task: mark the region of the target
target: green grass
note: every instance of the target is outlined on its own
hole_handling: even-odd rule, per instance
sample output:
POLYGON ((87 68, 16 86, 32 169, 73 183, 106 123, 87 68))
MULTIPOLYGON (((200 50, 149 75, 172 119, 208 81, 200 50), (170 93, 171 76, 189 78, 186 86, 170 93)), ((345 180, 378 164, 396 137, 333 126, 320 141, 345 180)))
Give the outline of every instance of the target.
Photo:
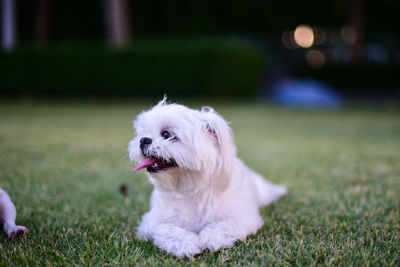
POLYGON ((123 265, 127 264, 160 265, 226 265, 258 266, 263 265, 320 265, 363 266, 400 265, 400 112, 374 109, 361 109, 353 108, 327 112, 288 110, 257 104, 214 104, 215 108, 232 123, 239 155, 248 165, 272 181, 287 185, 290 193, 279 202, 261 210, 266 225, 255 235, 249 236, 245 242, 237 242, 234 247, 213 253, 205 252, 192 259, 177 259, 160 251, 149 242, 138 241, 135 237, 135 229, 143 213, 148 210, 151 187, 143 173, 132 173, 126 150, 127 144, 133 135, 131 123, 136 114, 147 106, 138 101, 130 103, 50 103, 6 102, 0 103, 0 187, 9 192, 19 211, 17 222, 29 228, 29 236, 13 241, 0 232, 0 265, 123 265), (126 198, 117 191, 120 183, 129 186, 126 198))

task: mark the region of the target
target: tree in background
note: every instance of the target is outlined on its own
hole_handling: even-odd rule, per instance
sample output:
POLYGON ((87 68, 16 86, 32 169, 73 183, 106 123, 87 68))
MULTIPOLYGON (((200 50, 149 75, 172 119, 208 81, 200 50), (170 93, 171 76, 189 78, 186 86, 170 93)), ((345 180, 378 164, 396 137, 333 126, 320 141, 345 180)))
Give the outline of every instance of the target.
POLYGON ((130 42, 131 38, 130 33, 130 23, 129 15, 128 4, 127 0, 104 0, 104 7, 105 23, 107 40, 110 45, 118 48, 122 47, 130 42))
POLYGON ((2 12, 2 24, 1 22, 2 28, 2 48, 7 51, 12 50, 15 45, 16 41, 16 0, 2 0, 2 4, 1 8, 2 12))
POLYGON ((35 17, 35 41, 38 45, 44 45, 48 38, 49 26, 49 14, 51 7, 51 0, 37 0, 37 7, 35 17))
POLYGON ((355 31, 355 41, 353 45, 352 44, 351 55, 353 61, 360 61, 363 59, 364 25, 365 2, 364 0, 353 0, 350 12, 350 25, 355 31))

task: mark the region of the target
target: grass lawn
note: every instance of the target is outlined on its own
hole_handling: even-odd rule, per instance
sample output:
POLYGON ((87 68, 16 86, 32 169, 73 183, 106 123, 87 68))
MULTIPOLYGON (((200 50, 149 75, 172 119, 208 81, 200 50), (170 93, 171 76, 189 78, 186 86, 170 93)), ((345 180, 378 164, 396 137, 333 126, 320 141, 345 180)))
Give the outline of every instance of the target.
POLYGON ((15 265, 123 265, 127 264, 160 265, 209 265, 222 264, 251 266, 266 265, 318 265, 365 266, 400 265, 400 112, 374 109, 348 108, 338 111, 321 112, 289 110, 258 104, 215 104, 214 108, 232 123, 239 155, 248 165, 272 181, 286 185, 290 193, 279 202, 261 210, 266 225, 255 235, 249 236, 245 242, 237 242, 234 247, 213 253, 205 252, 192 259, 177 259, 160 251, 150 243, 135 239, 135 229, 142 215, 149 207, 149 196, 152 189, 143 172, 133 173, 126 151, 128 141, 133 137, 132 121, 136 114, 148 106, 138 101, 119 103, 79 103, 75 102, 53 103, 4 102, 0 102, 0 187, 9 192, 17 207, 18 213, 17 223, 24 225, 30 230, 26 238, 10 240, 0 231, 0 266, 15 265), (128 189, 126 197, 117 190, 121 184, 126 184, 128 189))

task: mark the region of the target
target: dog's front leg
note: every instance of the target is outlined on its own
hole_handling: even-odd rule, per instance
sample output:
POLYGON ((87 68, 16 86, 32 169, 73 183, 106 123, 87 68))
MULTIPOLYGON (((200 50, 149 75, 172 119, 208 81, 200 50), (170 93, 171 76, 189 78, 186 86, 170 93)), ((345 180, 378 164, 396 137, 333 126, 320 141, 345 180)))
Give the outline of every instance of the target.
POLYGON ((244 221, 232 219, 221 221, 207 225, 199 234, 199 238, 203 249, 208 249, 211 251, 215 251, 219 249, 233 246, 236 241, 245 239, 248 234, 254 233, 260 228, 263 223, 262 219, 258 216, 254 216, 253 218, 248 217, 248 221, 244 221))
POLYGON ((138 229, 138 237, 145 240, 149 239, 153 239, 155 245, 156 245, 161 249, 165 251, 174 255, 179 258, 184 257, 190 257, 201 252, 201 246, 200 241, 198 237, 195 233, 188 231, 178 226, 168 223, 164 223, 150 226, 151 228, 147 227, 142 223, 138 229))
POLYGON ((4 190, 0 189, 0 221, 3 222, 3 227, 8 236, 13 238, 16 237, 25 235, 29 232, 28 231, 24 226, 20 226, 15 224, 16 216, 16 211, 15 207, 7 193, 4 190))

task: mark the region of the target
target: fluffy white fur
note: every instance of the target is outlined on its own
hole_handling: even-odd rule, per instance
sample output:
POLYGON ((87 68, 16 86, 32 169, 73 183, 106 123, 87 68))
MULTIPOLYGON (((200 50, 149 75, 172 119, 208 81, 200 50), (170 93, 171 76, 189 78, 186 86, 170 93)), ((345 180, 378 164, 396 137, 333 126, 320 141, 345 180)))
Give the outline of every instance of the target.
POLYGON ((150 182, 155 186, 151 198, 151 209, 143 217, 136 234, 140 239, 151 240, 160 248, 178 257, 190 257, 206 249, 212 251, 231 246, 238 240, 244 240, 247 235, 256 233, 264 223, 258 209, 275 201, 288 192, 284 186, 272 184, 256 173, 245 166, 241 160, 236 157, 236 151, 231 130, 226 121, 210 107, 205 107, 200 110, 194 110, 178 104, 167 104, 165 98, 150 110, 140 114, 134 123, 137 135, 129 144, 128 150, 130 159, 138 162, 149 156, 169 160, 173 159, 179 166, 155 173, 146 172, 150 182), (140 148, 140 139, 144 137, 151 138, 152 142, 144 152, 140 148), (160 134, 167 129, 175 137, 166 140, 160 134))
POLYGON ((15 224, 16 216, 16 209, 9 196, 5 191, 0 188, 0 221, 1 223, 2 221, 4 230, 9 237, 13 238, 25 235, 29 232, 28 231, 24 226, 17 225, 15 224))

